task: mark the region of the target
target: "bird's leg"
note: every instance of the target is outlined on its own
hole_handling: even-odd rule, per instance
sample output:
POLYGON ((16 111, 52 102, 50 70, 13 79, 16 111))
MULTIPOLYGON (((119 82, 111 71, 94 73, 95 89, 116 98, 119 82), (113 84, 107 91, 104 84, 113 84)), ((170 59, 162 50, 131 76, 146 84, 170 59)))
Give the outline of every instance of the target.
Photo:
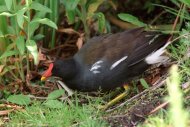
POLYGON ((125 97, 126 97, 129 92, 130 88, 128 84, 126 84, 123 86, 125 90, 124 92, 120 94, 116 97, 110 101, 106 104, 100 107, 100 108, 104 110, 113 105, 125 97))

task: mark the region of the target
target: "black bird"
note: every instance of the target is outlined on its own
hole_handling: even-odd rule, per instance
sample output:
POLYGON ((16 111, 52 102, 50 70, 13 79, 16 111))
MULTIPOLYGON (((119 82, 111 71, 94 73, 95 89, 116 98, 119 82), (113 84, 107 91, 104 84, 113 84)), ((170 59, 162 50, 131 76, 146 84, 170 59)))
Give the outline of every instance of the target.
POLYGON ((134 28, 136 29, 126 30, 126 31, 114 34, 110 34, 94 37, 87 42, 73 57, 68 59, 62 60, 57 60, 53 63, 51 63, 47 71, 42 75, 41 81, 50 76, 56 76, 61 77, 68 87, 72 89, 76 89, 82 91, 95 91, 101 89, 105 91, 113 89, 127 83, 136 77, 142 74, 150 65, 165 62, 169 58, 165 56, 162 56, 168 44, 167 41, 170 35, 159 33, 161 32, 146 31, 142 28, 134 28))

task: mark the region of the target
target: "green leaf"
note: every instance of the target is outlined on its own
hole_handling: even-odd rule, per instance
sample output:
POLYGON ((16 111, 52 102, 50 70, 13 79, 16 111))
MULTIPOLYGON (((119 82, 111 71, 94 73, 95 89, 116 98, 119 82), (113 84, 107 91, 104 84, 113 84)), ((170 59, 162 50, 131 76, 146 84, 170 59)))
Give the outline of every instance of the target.
POLYGON ((64 107, 64 104, 61 102, 57 100, 48 100, 44 103, 43 103, 46 107, 50 108, 59 109, 64 107))
POLYGON ((178 0, 180 1, 190 7, 190 0, 178 0))
POLYGON ((63 3, 66 9, 66 14, 69 24, 73 24, 75 21, 76 12, 78 3, 79 3, 79 0, 73 0, 67 1, 69 0, 64 0, 63 3))
POLYGON ((65 4, 66 10, 75 10, 80 0, 67 0, 63 2, 64 6, 65 4))
POLYGON ((5 12, 9 11, 8 10, 6 6, 5 5, 1 5, 0 8, 0 13, 5 12))
POLYGON ((4 35, 2 31, 0 29, 0 38, 1 36, 4 37, 4 35))
POLYGON ((13 26, 8 26, 7 28, 7 32, 11 35, 12 33, 12 35, 16 34, 16 32, 13 26))
POLYGON ((81 5, 85 5, 87 2, 87 0, 80 0, 79 3, 81 5))
POLYGON ((58 90, 56 90, 50 93, 48 96, 47 100, 51 100, 56 99, 62 95, 64 94, 64 90, 62 89, 58 90))
POLYGON ((0 59, 2 59, 10 56, 17 55, 19 52, 16 50, 7 50, 9 51, 5 51, 1 56, 0 59))
POLYGON ((33 40, 37 41, 43 39, 44 37, 44 35, 40 34, 38 34, 34 36, 33 39, 33 40))
POLYGON ((29 51, 32 55, 34 59, 34 64, 37 65, 38 65, 39 62, 38 53, 36 42, 34 40, 30 40, 26 42, 26 46, 29 51))
POLYGON ((16 14, 12 14, 8 12, 2 12, 1 14, 0 12, 0 16, 5 16, 10 17, 15 15, 16 14))
POLYGON ((16 43, 11 43, 7 46, 6 51, 10 51, 10 50, 14 49, 14 48, 16 45, 16 43))
POLYGON ((12 6, 13 0, 5 0, 6 6, 9 11, 10 11, 12 6))
POLYGON ((142 78, 141 77, 140 82, 145 89, 149 88, 149 86, 146 81, 142 78))
POLYGON ((32 2, 31 6, 29 7, 32 9, 39 11, 48 12, 46 13, 51 13, 52 11, 47 7, 37 2, 32 2))
POLYGON ((75 21, 75 14, 76 16, 75 11, 71 10, 67 10, 66 14, 69 24, 73 24, 75 21))
POLYGON ((89 17, 93 16, 94 12, 97 11, 98 7, 105 1, 103 0, 96 0, 96 1, 90 4, 88 8, 88 12, 87 15, 89 17))
POLYGON ((46 18, 40 19, 41 18, 37 18, 33 20, 29 23, 31 24, 35 23, 39 23, 47 25, 55 29, 57 29, 57 27, 55 23, 50 20, 46 18))
POLYGON ((40 23, 36 22, 32 22, 34 23, 30 23, 29 29, 30 31, 30 36, 29 34, 30 38, 33 37, 34 33, 39 27, 40 23))
POLYGON ((25 41, 23 36, 19 36, 16 40, 16 44, 19 51, 21 55, 24 55, 25 49, 25 41))
POLYGON ((141 26, 146 26, 146 24, 140 21, 139 20, 138 18, 133 16, 133 15, 123 13, 120 13, 119 15, 118 13, 118 17, 122 20, 128 22, 129 22, 135 25, 139 26, 143 27, 141 26))
POLYGON ((23 29, 24 19, 24 13, 26 12, 27 8, 26 7, 20 10, 16 13, 17 21, 18 24, 21 29, 23 29))
POLYGON ((20 94, 18 95, 11 95, 7 98, 7 102, 8 101, 12 103, 14 103, 20 105, 26 105, 30 104, 31 101, 29 97, 25 95, 20 94))
POLYGON ((13 65, 8 66, 6 65, 3 70, 4 71, 0 72, 0 76, 2 76, 11 70, 18 68, 13 65))
POLYGON ((99 12, 100 13, 96 13, 96 14, 98 18, 98 29, 100 33, 103 33, 106 28, 105 29, 106 25, 106 22, 105 17, 103 13, 99 12))

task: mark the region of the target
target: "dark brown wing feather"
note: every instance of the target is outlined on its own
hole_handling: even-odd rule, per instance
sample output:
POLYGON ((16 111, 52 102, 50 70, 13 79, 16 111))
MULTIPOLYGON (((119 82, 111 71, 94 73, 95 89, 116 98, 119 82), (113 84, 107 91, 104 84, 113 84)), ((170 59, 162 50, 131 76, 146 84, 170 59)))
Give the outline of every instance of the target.
POLYGON ((137 39, 135 39, 133 43, 136 43, 137 44, 135 48, 134 49, 134 50, 128 59, 129 63, 128 62, 128 66, 131 66, 143 60, 151 53, 157 50, 166 44, 169 37, 169 35, 161 34, 157 32, 148 32, 144 31, 137 39))
POLYGON ((89 66, 100 60, 105 58, 110 64, 112 64, 116 61, 127 55, 128 56, 127 61, 128 66, 132 66, 141 61, 145 59, 145 57, 149 55, 149 54, 163 46, 166 42, 168 35, 164 35, 157 32, 147 32, 142 28, 135 28, 137 29, 127 30, 125 31, 120 33, 104 35, 96 37, 94 37, 87 42, 83 47, 76 55, 76 59, 78 54, 80 56, 80 60, 82 60, 82 63, 89 65, 89 66), (159 35, 159 36, 156 35, 160 34, 159 35), (154 37, 157 36, 156 38, 154 37))
MULTIPOLYGON (((138 28, 136 29, 128 30, 120 33, 104 35, 96 37, 94 37, 87 42, 83 47, 76 55, 79 55, 81 58, 82 56, 83 63, 85 63, 89 65, 91 65, 98 61, 99 60, 104 58, 111 63, 116 61, 126 55, 130 54, 131 53, 136 44, 130 42, 133 42, 134 38, 136 38, 143 32, 143 28, 138 28)), ((78 56, 74 56, 76 57, 78 56)))

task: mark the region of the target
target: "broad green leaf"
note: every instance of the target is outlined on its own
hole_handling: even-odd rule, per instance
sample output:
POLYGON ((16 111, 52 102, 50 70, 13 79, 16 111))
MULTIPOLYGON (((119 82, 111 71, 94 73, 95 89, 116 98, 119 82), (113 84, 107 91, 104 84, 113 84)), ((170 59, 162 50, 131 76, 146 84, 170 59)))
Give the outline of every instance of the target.
POLYGON ((72 0, 67 1, 69 0, 64 0, 63 3, 66 9, 66 14, 68 21, 69 24, 73 24, 75 21, 76 12, 74 11, 76 11, 79 0, 75 0, 71 1, 72 0))
POLYGON ((99 12, 100 13, 96 13, 96 15, 98 18, 98 29, 100 33, 103 33, 106 28, 105 29, 106 25, 106 22, 105 17, 103 13, 99 12))
POLYGON ((29 26, 30 33, 30 37, 33 37, 34 33, 39 27, 40 23, 36 22, 32 22, 34 23, 30 23, 30 28, 29 26))
POLYGON ((51 100, 56 99, 62 95, 64 94, 64 90, 62 89, 58 90, 56 90, 50 93, 48 96, 47 100, 51 100))
POLYGON ((96 0, 96 1, 90 4, 88 8, 88 14, 87 15, 89 19, 92 15, 93 17, 94 12, 97 11, 98 7, 105 1, 102 0, 96 0))
POLYGON ((26 12, 27 8, 26 7, 20 10, 16 13, 17 21, 18 24, 21 29, 23 29, 24 19, 24 13, 26 12))
POLYGON ((75 11, 71 10, 67 10, 66 14, 69 24, 73 24, 75 21, 75 14, 76 16, 75 11))
POLYGON ((44 103, 43 103, 46 107, 50 108, 59 109, 64 107, 64 104, 61 102, 57 100, 48 100, 44 103))
POLYGON ((55 29, 57 29, 57 27, 55 23, 50 20, 46 18, 40 19, 41 18, 37 18, 33 20, 32 20, 30 24, 37 23, 39 23, 47 25, 55 29))
POLYGON ((41 11, 37 11, 39 12, 36 12, 33 18, 33 19, 40 18, 45 18, 47 13, 41 11))
POLYGON ((8 10, 6 6, 5 5, 1 5, 0 8, 0 13, 5 12, 9 11, 8 10))
POLYGON ((34 64, 37 65, 38 65, 39 62, 38 53, 36 42, 34 40, 30 40, 26 42, 26 46, 29 51, 32 55, 34 59, 34 64))
POLYGON ((6 49, 6 51, 8 51, 14 49, 14 48, 16 45, 15 41, 14 43, 9 44, 6 49))
POLYGON ((16 40, 16 44, 19 51, 21 55, 24 55, 25 49, 25 41, 23 36, 19 36, 16 40))
POLYGON ((24 4, 28 7, 32 4, 33 0, 25 0, 26 3, 24 4))
POLYGON ((32 2, 31 6, 30 7, 30 8, 35 10, 40 11, 51 13, 52 11, 47 7, 37 2, 32 2))
POLYGON ((34 36, 33 39, 33 40, 37 41, 43 39, 44 37, 44 35, 40 34, 38 34, 34 36))
POLYGON ((12 6, 13 0, 5 0, 6 6, 9 11, 10 11, 12 6))
POLYGON ((18 95, 12 95, 7 98, 7 102, 8 101, 12 103, 14 103, 20 105, 26 105, 30 104, 31 101, 29 97, 25 95, 20 94, 18 95))
POLYGON ((8 33, 14 35, 16 34, 15 28, 12 26, 8 26, 7 29, 8 33))
POLYGON ((119 13, 121 14, 118 14, 118 16, 121 20, 132 23, 133 24, 139 26, 146 26, 146 24, 140 21, 139 20, 138 18, 133 16, 133 15, 123 13, 119 13))
POLYGON ((12 14, 8 12, 2 12, 1 14, 0 12, 0 16, 5 16, 10 17, 15 15, 16 14, 12 14))
POLYGON ((190 0, 178 0, 180 1, 190 7, 190 0))
POLYGON ((141 77, 140 82, 145 89, 149 88, 149 86, 146 81, 142 78, 141 77))
POLYGON ((65 4, 66 10, 75 10, 80 0, 67 0, 63 2, 64 6, 65 4))
POLYGON ((69 24, 73 24, 75 21, 76 12, 78 3, 79 3, 79 0, 74 0, 70 1, 72 0, 68 1, 66 1, 68 0, 64 1, 64 4, 66 8, 66 14, 69 24))
POLYGON ((0 37, 4 37, 4 35, 0 29, 0 37))
POLYGON ((17 55, 19 52, 16 50, 7 50, 9 51, 5 51, 1 56, 0 59, 2 59, 10 56, 17 55))
POLYGON ((80 0, 79 3, 81 5, 85 5, 87 2, 87 0, 80 0))

